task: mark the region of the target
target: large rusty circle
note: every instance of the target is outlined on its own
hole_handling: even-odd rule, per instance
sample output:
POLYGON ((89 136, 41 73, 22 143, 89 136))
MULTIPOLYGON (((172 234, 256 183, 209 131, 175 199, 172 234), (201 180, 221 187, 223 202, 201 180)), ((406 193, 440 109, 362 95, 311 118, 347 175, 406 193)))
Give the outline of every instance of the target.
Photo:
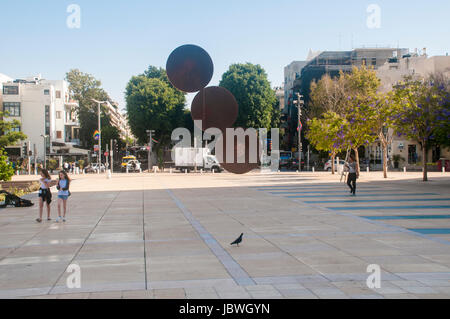
POLYGON ((202 130, 206 130, 210 128, 218 128, 222 130, 233 126, 238 116, 238 104, 233 94, 226 89, 221 87, 213 86, 212 87, 208 87, 200 91, 195 97, 192 103, 191 110, 191 114, 194 121, 198 120, 202 120, 202 130))
POLYGON ((233 138, 233 136, 230 136, 226 131, 222 131, 223 133, 218 139, 216 146, 216 158, 218 158, 221 165, 225 170, 231 173, 238 174, 245 174, 259 167, 260 160, 259 159, 259 153, 261 149, 259 143, 259 141, 256 134, 257 145, 256 150, 256 163, 253 157, 253 160, 250 155, 250 139, 247 135, 245 138, 245 142, 243 143, 236 138, 235 139, 233 151, 233 160, 228 162, 227 155, 227 147, 226 147, 228 139, 233 138), (245 156, 245 159, 243 163, 238 162, 238 156, 241 155, 245 156), (222 147, 219 145, 222 144, 222 147))
POLYGON ((174 50, 170 55, 167 61, 166 69, 168 77, 173 86, 182 91, 190 93, 199 91, 207 86, 212 79, 214 68, 212 60, 209 54, 205 50, 198 46, 194 45, 183 45, 174 50))

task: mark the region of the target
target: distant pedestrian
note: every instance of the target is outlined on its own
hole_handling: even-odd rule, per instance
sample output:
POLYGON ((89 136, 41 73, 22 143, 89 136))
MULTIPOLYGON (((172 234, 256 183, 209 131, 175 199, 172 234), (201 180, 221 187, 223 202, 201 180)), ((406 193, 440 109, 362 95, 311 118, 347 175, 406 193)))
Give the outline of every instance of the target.
POLYGON ((356 194, 356 182, 359 177, 359 174, 357 168, 357 164, 353 155, 351 155, 349 161, 350 162, 344 165, 348 168, 349 172, 347 183, 347 184, 350 188, 350 192, 354 197, 356 194))
POLYGON ((41 171, 40 187, 39 192, 39 218, 35 220, 39 223, 43 222, 42 221, 43 210, 44 202, 45 202, 47 206, 47 220, 49 221, 51 220, 50 213, 50 205, 52 201, 52 195, 50 190, 51 186, 51 178, 47 170, 43 169, 41 171))
POLYGON ((57 222, 61 221, 66 222, 67 202, 68 199, 70 195, 70 179, 67 174, 64 170, 59 173, 59 178, 57 186, 58 192, 58 217, 56 221, 57 222), (63 206, 63 216, 61 216, 61 206, 63 206))
POLYGON ((69 170, 69 163, 65 162, 64 163, 63 168, 65 172, 68 172, 69 170))

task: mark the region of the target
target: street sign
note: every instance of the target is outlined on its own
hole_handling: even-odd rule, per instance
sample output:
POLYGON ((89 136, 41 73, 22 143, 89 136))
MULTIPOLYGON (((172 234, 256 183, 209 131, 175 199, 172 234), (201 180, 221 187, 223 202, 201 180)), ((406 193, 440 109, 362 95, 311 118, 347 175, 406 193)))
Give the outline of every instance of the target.
POLYGON ((99 148, 99 146, 98 145, 94 145, 94 152, 98 152, 99 148))
POLYGON ((108 151, 107 153, 106 151, 104 154, 105 157, 108 157, 109 155, 108 151))

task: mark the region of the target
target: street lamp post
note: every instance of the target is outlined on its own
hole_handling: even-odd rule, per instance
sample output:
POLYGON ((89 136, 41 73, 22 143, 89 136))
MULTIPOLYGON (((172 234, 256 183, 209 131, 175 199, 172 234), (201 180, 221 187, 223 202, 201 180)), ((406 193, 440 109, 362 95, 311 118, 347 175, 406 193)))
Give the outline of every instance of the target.
POLYGON ((298 110, 298 140, 299 160, 299 170, 301 173, 302 169, 302 165, 301 167, 302 159, 302 142, 301 135, 302 129, 301 122, 302 108, 304 105, 304 100, 302 100, 303 96, 299 93, 297 93, 298 100, 296 102, 298 110))
POLYGON ((148 159, 148 171, 150 174, 151 166, 151 161, 152 143, 152 136, 155 131, 153 130, 146 130, 147 134, 149 134, 149 142, 148 159))
POLYGON ((97 113, 98 111, 98 129, 99 133, 98 146, 98 160, 97 158, 98 166, 98 171, 100 174, 101 168, 101 104, 107 104, 110 102, 106 101, 99 101, 95 99, 91 99, 96 103, 97 103, 98 108, 97 113))

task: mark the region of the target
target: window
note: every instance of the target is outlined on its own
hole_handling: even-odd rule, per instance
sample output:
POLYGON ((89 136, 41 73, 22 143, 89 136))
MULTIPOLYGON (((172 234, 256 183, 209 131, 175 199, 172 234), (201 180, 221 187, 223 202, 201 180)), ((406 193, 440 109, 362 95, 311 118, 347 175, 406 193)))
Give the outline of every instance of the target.
POLYGON ((9 132, 21 132, 21 127, 19 126, 12 128, 11 129, 9 132))
POLYGON ((372 58, 372 65, 375 66, 377 65, 377 59, 376 58, 372 58))
POLYGON ((367 66, 367 59, 366 58, 362 58, 362 64, 363 66, 367 66))
POLYGON ((44 95, 50 95, 50 90, 46 89, 45 91, 44 89, 44 95))
POLYGON ((61 119, 61 115, 62 117, 61 113, 62 115, 61 111, 56 111, 56 119, 61 119))
POLYGON ((20 103, 18 102, 4 102, 3 105, 3 110, 8 116, 15 117, 20 117, 20 103))
POLYGON ((61 91, 56 91, 56 98, 59 99, 61 98, 61 91))
POLYGON ((57 139, 62 139, 62 131, 56 131, 57 139))
POLYGON ((45 133, 46 135, 50 135, 50 107, 49 105, 45 105, 45 133))
POLYGON ((4 86, 3 89, 3 94, 6 95, 18 95, 18 86, 4 86))

